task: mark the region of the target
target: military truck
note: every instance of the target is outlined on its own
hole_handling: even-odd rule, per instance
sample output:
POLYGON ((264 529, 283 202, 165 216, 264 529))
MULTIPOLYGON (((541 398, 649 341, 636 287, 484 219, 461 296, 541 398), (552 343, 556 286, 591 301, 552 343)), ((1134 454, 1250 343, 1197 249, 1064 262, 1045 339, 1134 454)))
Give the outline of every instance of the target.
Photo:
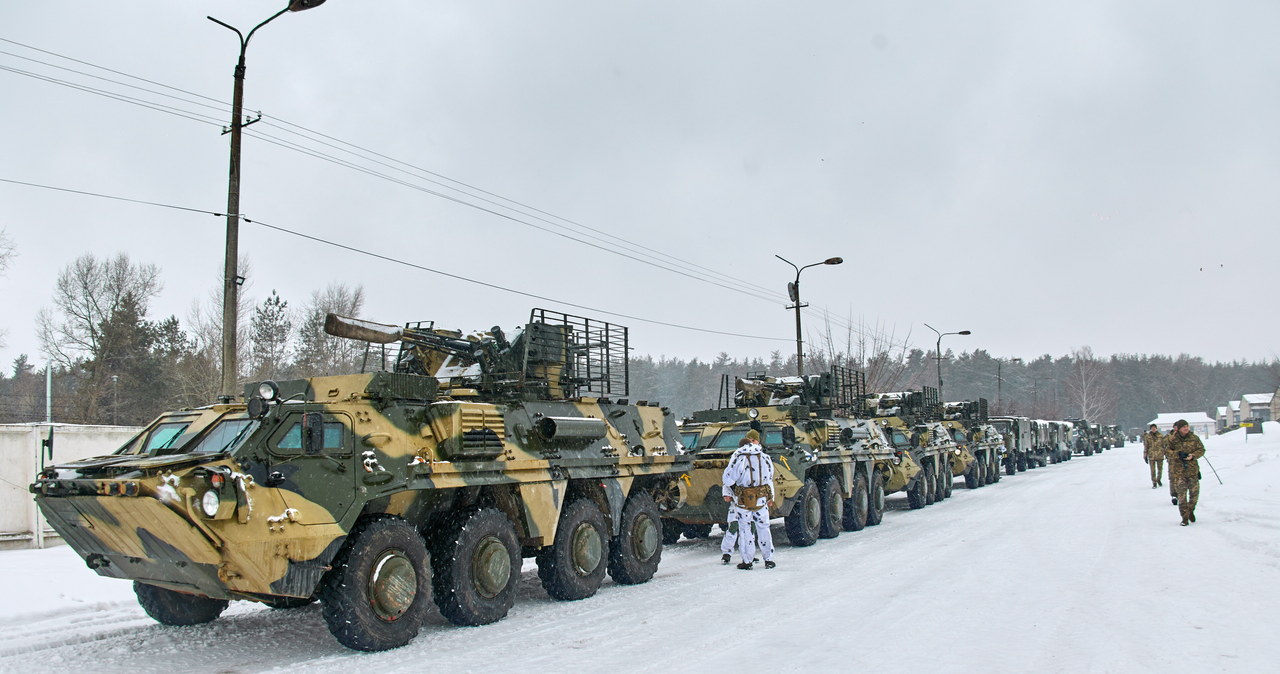
POLYGON ((935 388, 925 386, 922 390, 882 393, 867 397, 867 411, 884 432, 895 451, 895 459, 885 475, 885 494, 906 491, 909 508, 917 509, 945 499, 951 492, 950 458, 957 448, 946 429, 939 423, 942 413, 935 388))
POLYGON ((988 401, 984 398, 972 401, 947 402, 944 409, 944 424, 948 426, 955 442, 961 451, 952 460, 953 476, 964 476, 967 488, 974 489, 999 480, 1000 463, 1004 446, 998 430, 988 422, 988 401), (973 456, 972 461, 966 461, 965 454, 973 456))
POLYGON ((417 635, 432 596, 442 615, 457 625, 479 625, 503 619, 515 599, 523 557, 535 557, 542 586, 556 600, 575 600, 593 596, 607 572, 619 584, 645 583, 654 575, 662 556, 661 513, 681 506, 683 490, 678 477, 692 465, 680 452, 674 418, 656 402, 627 402, 627 330, 620 326, 535 308, 528 322, 509 339, 498 328, 468 336, 423 322, 399 328, 329 316, 325 328, 331 335, 400 345, 393 371, 249 384, 244 399, 165 413, 111 455, 44 468, 30 489, 52 527, 101 576, 132 580, 140 604, 151 617, 170 626, 213 621, 232 600, 249 600, 284 609, 318 600, 330 631, 345 647, 375 652, 404 645, 417 635))
POLYGON ((1119 425, 1106 425, 1102 427, 1103 434, 1109 439, 1109 448, 1116 448, 1125 447, 1125 433, 1121 430, 1119 425))
POLYGON ((773 377, 759 371, 742 377, 722 375, 717 407, 698 411, 679 425, 684 451, 694 455, 694 466, 684 477, 687 494, 685 505, 663 514, 665 542, 675 542, 681 534, 689 538, 707 536, 713 524, 725 524, 729 507, 721 497, 721 476, 740 440, 753 429, 760 435, 763 448, 774 463, 774 504, 769 515, 784 518, 786 534, 794 546, 812 546, 819 538, 834 538, 844 531, 857 531, 881 521, 884 497, 877 487, 882 481, 877 464, 892 462, 893 454, 883 437, 857 419, 857 407, 866 391, 863 373, 835 365, 829 372, 803 377, 773 377))
POLYGON ((1072 443, 1073 451, 1090 457, 1096 452, 1102 451, 1100 440, 1100 431, 1097 424, 1092 424, 1084 419, 1074 418, 1067 418, 1066 421, 1073 425, 1072 436, 1072 443))
POLYGON ((1031 435, 1030 420, 1025 417, 1013 416, 998 416, 990 418, 990 422, 1002 436, 1005 445, 1002 463, 1007 475, 1012 476, 1019 472, 1027 469, 1031 455, 1032 439, 1031 435))

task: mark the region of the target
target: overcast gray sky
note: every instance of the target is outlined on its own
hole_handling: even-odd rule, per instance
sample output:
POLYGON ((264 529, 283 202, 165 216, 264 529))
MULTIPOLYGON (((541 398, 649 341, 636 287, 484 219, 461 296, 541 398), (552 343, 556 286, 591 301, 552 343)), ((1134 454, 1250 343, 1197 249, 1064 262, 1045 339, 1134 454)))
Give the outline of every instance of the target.
MULTIPOLYGON (((333 0, 314 10, 282 16, 255 34, 247 53, 246 107, 265 116, 245 134, 241 208, 246 218, 430 269, 548 298, 532 299, 252 224, 241 225, 241 251, 253 267, 245 292, 257 302, 275 289, 295 307, 331 281, 364 286, 367 318, 392 323, 423 319, 466 330, 519 325, 534 305, 625 323, 637 353, 706 359, 723 350, 738 358, 794 351, 794 322, 784 292, 794 273, 775 253, 802 265, 839 254, 846 264, 804 271, 805 328, 821 329, 823 308, 840 324, 861 323, 930 350, 936 337, 923 324, 974 335, 945 338, 944 347, 1028 358, 1090 345, 1096 353, 1191 353, 1212 360, 1267 360, 1280 356, 1272 301, 1280 206, 1280 49, 1274 47, 1280 4, 1273 1, 880 2, 333 0), (290 124, 382 155, 381 165, 291 134, 290 124), (495 195, 468 196, 427 181, 456 180, 495 195), (749 339, 660 325, 640 319, 756 336, 749 339), (524 204, 519 212, 495 205, 502 197, 524 204), (313 155, 272 143, 301 141, 313 155), (356 163, 356 171, 313 153, 356 163)), ((285 4, 284 0, 132 0, 126 3, 45 0, 0 3, 0 84, 4 91, 0 178, 217 212, 226 204, 227 137, 236 37, 207 14, 247 31, 285 4), (39 79, 50 78, 175 108, 180 116, 39 79)), ((21 352, 41 361, 33 323, 60 270, 82 253, 116 254, 162 267, 164 287, 150 314, 187 320, 193 303, 219 291, 225 231, 223 218, 0 182, 0 222, 19 253, 0 285, 5 366, 21 352)))

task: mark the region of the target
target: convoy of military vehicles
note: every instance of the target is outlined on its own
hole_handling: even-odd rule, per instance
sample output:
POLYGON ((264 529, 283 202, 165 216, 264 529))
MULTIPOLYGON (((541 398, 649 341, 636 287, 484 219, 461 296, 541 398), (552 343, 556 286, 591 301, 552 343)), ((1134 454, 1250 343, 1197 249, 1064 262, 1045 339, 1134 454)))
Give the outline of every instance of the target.
POLYGON ((1117 428, 1078 420, 1056 421, 989 415, 986 400, 941 403, 935 389, 869 393, 862 373, 841 367, 807 377, 723 376, 718 404, 679 422, 656 401, 630 401, 627 329, 610 323, 535 308, 523 328, 508 336, 497 328, 472 336, 423 323, 389 326, 330 315, 325 330, 336 336, 396 347, 389 370, 248 385, 242 398, 165 413, 110 455, 43 468, 30 488, 50 525, 99 575, 131 580, 143 610, 164 625, 191 625, 215 620, 233 599, 290 609, 318 601, 330 632, 345 646, 366 652, 396 648, 416 637, 431 602, 455 625, 480 625, 503 619, 513 604, 524 558, 534 558, 543 589, 557 601, 592 597, 608 574, 617 584, 643 584, 656 574, 664 544, 709 536, 728 516, 720 476, 741 439, 754 429, 776 468, 773 517, 780 518, 791 545, 804 546, 882 523, 887 495, 902 492, 913 510, 948 499, 956 477, 973 490, 1022 471, 1123 444, 1117 428))

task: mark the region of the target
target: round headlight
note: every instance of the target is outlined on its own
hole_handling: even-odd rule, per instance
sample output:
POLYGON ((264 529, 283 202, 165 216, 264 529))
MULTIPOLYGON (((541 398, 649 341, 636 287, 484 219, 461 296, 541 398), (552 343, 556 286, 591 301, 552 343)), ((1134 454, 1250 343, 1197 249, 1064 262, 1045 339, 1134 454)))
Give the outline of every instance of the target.
POLYGON ((258 396, 267 401, 273 401, 279 396, 279 389, 276 383, 269 380, 264 380, 258 386, 258 396))
POLYGON ((896 455, 893 459, 893 463, 896 465, 900 465, 902 461, 901 457, 896 455))
POLYGON ((201 502, 204 513, 209 517, 213 517, 217 515, 220 504, 220 500, 217 492, 213 490, 209 490, 204 493, 201 502))
POLYGON ((748 416, 752 419, 758 418, 759 414, 758 410, 754 408, 750 408, 748 412, 748 416))
POLYGON ((961 450, 957 448, 957 449, 954 450, 954 454, 959 455, 961 454, 961 450))

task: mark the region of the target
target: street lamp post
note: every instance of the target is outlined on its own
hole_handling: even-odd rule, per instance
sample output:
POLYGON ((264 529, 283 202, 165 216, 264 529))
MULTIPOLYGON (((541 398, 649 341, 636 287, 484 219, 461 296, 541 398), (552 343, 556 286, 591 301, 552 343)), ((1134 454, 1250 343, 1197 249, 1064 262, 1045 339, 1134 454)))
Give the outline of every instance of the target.
POLYGON ((238 275, 238 225, 239 217, 241 133, 243 127, 249 125, 242 118, 245 54, 249 40, 256 31, 286 12, 295 12, 313 8, 322 4, 326 0, 290 0, 288 5, 257 25, 246 36, 232 26, 210 16, 208 19, 235 32, 240 42, 239 58, 235 68, 231 123, 224 133, 230 133, 230 159, 226 223, 226 245, 224 265, 223 306, 223 339, 221 396, 228 399, 235 396, 237 364, 237 333, 238 287, 242 281, 238 275))
POLYGON ((786 309, 795 309, 797 364, 797 375, 803 378, 803 356, 801 318, 801 309, 807 305, 800 301, 799 281, 801 272, 810 267, 822 265, 840 265, 844 260, 840 257, 832 257, 820 262, 814 263, 800 267, 780 256, 774 256, 793 267, 796 271, 796 276, 794 282, 788 284, 788 295, 793 304, 786 309))
POLYGON ((927 324, 923 324, 938 335, 935 351, 935 355, 937 366, 937 372, 939 404, 945 404, 945 399, 943 396, 943 382, 941 370, 941 353, 940 348, 942 336, 951 335, 970 335, 972 331, 966 330, 955 332, 941 332, 927 324))

